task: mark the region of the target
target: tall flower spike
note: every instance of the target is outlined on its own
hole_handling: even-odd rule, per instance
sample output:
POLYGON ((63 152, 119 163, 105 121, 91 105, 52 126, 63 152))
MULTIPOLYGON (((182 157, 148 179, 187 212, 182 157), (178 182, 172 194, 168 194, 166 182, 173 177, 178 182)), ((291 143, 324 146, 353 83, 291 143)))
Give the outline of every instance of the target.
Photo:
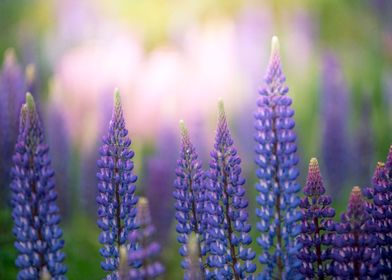
POLYGON ((125 125, 119 92, 116 90, 114 96, 114 105, 112 117, 107 135, 103 139, 103 144, 99 150, 100 158, 97 162, 98 168, 97 179, 98 177, 98 194, 97 198, 98 208, 98 220, 97 224, 102 231, 99 237, 99 241, 103 246, 100 250, 100 254, 105 259, 101 263, 102 269, 110 273, 104 279, 119 279, 120 247, 125 245, 128 250, 129 244, 128 234, 137 227, 135 223, 137 197, 135 195, 135 183, 137 178, 132 172, 134 165, 132 160, 134 153, 130 148, 131 142, 125 125))
POLYGON ((386 163, 378 163, 372 181, 373 187, 365 190, 365 194, 367 198, 371 199, 372 203, 368 204, 367 210, 371 217, 371 220, 373 224, 377 243, 380 248, 381 257, 380 262, 380 271, 382 279, 387 279, 392 273, 392 145, 391 145, 386 163))
POLYGON ((19 134, 13 159, 11 190, 12 194, 12 215, 14 222, 13 232, 16 238, 15 246, 19 254, 16 260, 16 265, 20 270, 16 279, 38 279, 48 274, 54 279, 65 279, 66 268, 63 262, 65 255, 61 250, 65 242, 61 239, 62 231, 58 225, 60 221, 59 210, 56 204, 57 195, 54 189, 54 174, 49 156, 49 148, 45 142, 43 129, 36 108, 33 97, 27 92, 26 103, 21 108, 19 134))
POLYGON ((258 167, 256 174, 258 179, 256 188, 259 193, 256 199, 259 206, 256 210, 256 214, 260 219, 257 225, 260 235, 257 240, 262 249, 259 259, 260 263, 264 265, 263 272, 259 275, 261 279, 270 279, 274 277, 281 279, 296 279, 299 275, 296 269, 299 265, 296 255, 299 249, 295 239, 301 230, 298 223, 301 217, 300 212, 296 209, 300 202, 298 194, 300 187, 296 180, 299 174, 297 167, 298 159, 296 152, 296 135, 294 131, 295 122, 293 118, 295 111, 291 108, 292 100, 288 95, 288 88, 285 84, 285 77, 282 71, 279 53, 279 43, 277 37, 273 37, 271 55, 265 79, 265 86, 259 91, 260 96, 257 102, 257 109, 255 116, 256 163, 258 167))
POLYGON ((128 260, 131 267, 129 275, 129 279, 153 279, 164 273, 164 267, 157 259, 160 253, 160 245, 152 239, 154 236, 156 230, 154 225, 152 224, 148 200, 141 196, 137 205, 137 210, 136 223, 139 228, 136 230, 131 232, 129 238, 132 245, 128 256, 128 260))
POLYGON ((332 242, 333 246, 331 254, 333 260, 332 267, 332 274, 339 279, 379 279, 379 273, 378 264, 380 257, 379 251, 377 247, 377 240, 374 234, 374 230, 369 220, 369 216, 366 210, 366 202, 363 198, 361 191, 359 187, 353 187, 348 204, 347 212, 341 215, 341 222, 336 225, 337 234, 332 242))
POLYGON ((211 269, 207 274, 208 278, 219 277, 226 279, 244 279, 248 277, 256 270, 256 266, 252 262, 256 254, 249 247, 252 241, 249 235, 252 226, 248 223, 248 213, 246 209, 248 205, 244 188, 245 180, 241 175, 240 159, 234 146, 228 127, 224 110, 223 102, 219 101, 219 115, 214 148, 211 153, 211 157, 208 174, 209 178, 207 185, 207 198, 206 208, 207 218, 206 241, 209 253, 207 260, 207 264, 211 269))
POLYGON ((307 279, 325 279, 329 274, 329 258, 332 235, 334 224, 332 219, 335 215, 335 211, 331 206, 331 196, 324 195, 325 190, 322 178, 320 172, 318 162, 316 158, 310 159, 308 175, 304 191, 305 197, 301 200, 300 207, 302 210, 302 217, 301 232, 297 240, 302 245, 297 258, 301 260, 300 272, 307 279))
POLYGON ((173 195, 176 201, 175 204, 177 225, 176 230, 178 234, 177 239, 181 246, 179 252, 184 259, 181 266, 186 270, 189 266, 187 258, 188 254, 187 245, 189 235, 193 232, 199 235, 198 246, 200 267, 204 272, 204 262, 203 257, 206 253, 203 237, 204 237, 205 225, 203 222, 205 216, 204 211, 205 190, 204 187, 204 176, 201 163, 198 160, 198 156, 189 136, 188 132, 183 121, 180 121, 181 139, 181 145, 180 156, 177 162, 176 177, 174 184, 175 189, 173 195))

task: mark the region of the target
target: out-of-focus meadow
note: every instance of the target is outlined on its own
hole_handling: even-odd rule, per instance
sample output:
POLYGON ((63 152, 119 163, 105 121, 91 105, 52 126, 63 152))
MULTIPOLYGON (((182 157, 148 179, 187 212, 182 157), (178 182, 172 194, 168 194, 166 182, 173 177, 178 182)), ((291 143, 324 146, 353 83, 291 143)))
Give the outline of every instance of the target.
MULTIPOLYGON (((162 260, 167 270, 164 279, 180 279, 182 275, 176 241, 172 187, 179 140, 178 119, 184 119, 206 168, 214 137, 217 114, 217 99, 222 98, 225 102, 230 127, 242 161, 251 208, 250 215, 254 225, 254 169, 253 113, 256 107, 257 89, 262 84, 268 60, 271 36, 277 35, 280 39, 283 68, 294 104, 301 170, 300 184, 304 183, 309 157, 317 156, 338 213, 345 209, 348 193, 353 185, 368 186, 377 161, 385 159, 392 137, 392 2, 387 0, 348 1, 330 0, 275 1, 205 0, 129 0, 107 1, 99 0, 13 1, 0 1, 0 46, 2 73, 10 66, 16 74, 26 71, 28 87, 36 98, 45 127, 56 176, 56 185, 62 216, 69 279, 100 279, 103 275, 100 265, 98 234, 96 223, 96 163, 101 136, 106 133, 111 114, 113 89, 118 87, 122 94, 124 111, 136 158, 137 192, 150 200, 153 221, 158 229, 157 239, 163 246, 162 260)), ((20 105, 17 98, 0 96, 1 149, 0 188, 0 280, 16 279, 15 260, 16 252, 13 246, 12 223, 8 196, 9 170, 14 143, 10 143, 17 131, 17 121, 6 121, 5 117, 16 120, 20 105)))

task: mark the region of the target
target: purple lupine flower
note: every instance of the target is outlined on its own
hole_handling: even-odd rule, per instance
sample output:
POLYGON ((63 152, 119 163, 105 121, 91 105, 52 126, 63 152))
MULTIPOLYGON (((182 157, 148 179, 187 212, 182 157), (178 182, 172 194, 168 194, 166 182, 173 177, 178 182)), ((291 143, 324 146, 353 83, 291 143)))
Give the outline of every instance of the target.
POLYGON ((129 236, 130 242, 132 244, 128 257, 129 264, 132 267, 129 272, 129 279, 153 279, 164 273, 165 269, 164 267, 157 259, 160 253, 161 247, 157 242, 153 241, 153 238, 156 231, 155 227, 152 223, 151 218, 148 200, 146 198, 140 197, 137 206, 137 213, 135 222, 139 228, 131 232, 129 236))
POLYGON ((293 118, 295 111, 291 108, 292 100, 288 95, 288 87, 284 84, 285 77, 282 71, 279 52, 279 43, 277 37, 273 37, 271 56, 265 80, 266 85, 260 91, 260 96, 257 103, 258 107, 255 116, 256 139, 257 144, 255 149, 258 181, 256 188, 259 193, 256 199, 259 206, 256 210, 256 214, 260 219, 256 226, 260 234, 257 241, 262 248, 262 252, 259 258, 260 263, 264 265, 263 272, 259 275, 259 279, 270 279, 276 276, 279 279, 296 279, 301 276, 297 271, 299 263, 296 257, 299 247, 294 238, 300 233, 300 227, 298 223, 302 215, 296 208, 301 203, 297 194, 300 190, 300 186, 296 181, 299 174, 297 167, 298 162, 296 140, 296 135, 294 131, 295 122, 293 118))
POLYGON ((180 121, 181 137, 181 143, 180 156, 177 162, 176 177, 174 184, 175 189, 173 195, 176 201, 175 204, 176 213, 175 215, 177 222, 176 230, 178 234, 177 240, 181 245, 179 252, 184 259, 182 262, 182 268, 187 269, 190 267, 187 259, 188 254, 187 247, 189 235, 193 232, 199 235, 198 246, 200 266, 204 272, 204 262, 203 257, 206 253, 203 239, 205 230, 204 213, 205 191, 204 180, 204 176, 201 163, 199 162, 197 153, 191 141, 187 130, 183 121, 180 121))
POLYGON ((252 241, 249 233, 252 227, 248 222, 248 213, 246 209, 248 205, 248 201, 245 197, 245 180, 241 175, 241 160, 233 143, 229 130, 224 110, 223 102, 220 100, 218 122, 215 140, 214 148, 211 152, 210 168, 208 174, 209 180, 206 184, 206 202, 205 206, 207 225, 205 232, 206 243, 209 254, 207 258, 207 264, 210 268, 207 272, 207 278, 220 277, 227 279, 244 279, 248 277, 256 270, 256 266, 252 261, 256 255, 249 247, 252 241))
POLYGON ((347 211, 341 215, 341 222, 335 224, 336 234, 332 241, 333 248, 331 250, 331 256, 333 260, 331 267, 332 274, 339 279, 379 279, 379 273, 378 264, 380 257, 379 251, 377 247, 377 240, 374 234, 372 225, 369 219, 370 218, 366 210, 367 204, 362 195, 360 188, 356 186, 352 189, 349 200, 347 211))
POLYGON ((298 255, 298 259, 302 261, 299 270, 306 279, 325 279, 329 274, 329 262, 330 246, 334 224, 332 219, 335 215, 335 211, 331 206, 331 197, 324 194, 325 190, 318 163, 316 158, 310 159, 308 175, 305 187, 303 189, 305 196, 301 201, 300 206, 302 210, 302 218, 301 233, 298 237, 298 241, 301 245, 298 255))
POLYGON ((343 80, 343 75, 338 61, 331 53, 325 57, 324 64, 322 85, 321 92, 321 116, 322 138, 322 161, 325 167, 327 183, 330 188, 330 192, 335 199, 345 184, 347 178, 352 172, 348 169, 352 166, 348 163, 350 154, 347 124, 349 108, 348 99, 348 92, 343 80))
POLYGON ((18 117, 19 111, 24 101, 24 96, 26 92, 26 88, 23 71, 20 65, 18 64, 15 53, 11 48, 5 52, 3 66, 0 75, 0 182, 0 203, 7 201, 8 186, 10 182, 10 167, 11 165, 13 148, 17 138, 18 117))
POLYGON ((132 172, 134 165, 132 160, 134 153, 130 148, 131 142, 125 125, 119 92, 116 90, 114 96, 114 105, 112 117, 107 135, 103 139, 103 144, 99 150, 100 158, 97 162, 99 170, 97 174, 98 181, 98 189, 99 193, 97 197, 98 209, 98 220, 97 224, 102 231, 99 237, 99 241, 103 246, 100 250, 100 254, 105 259, 101 263, 101 268, 109 273, 105 279, 115 280, 119 279, 119 264, 120 246, 124 246, 129 247, 129 241, 128 236, 131 231, 137 228, 135 222, 137 197, 135 195, 135 184, 137 177, 132 172))
POLYGON ((152 220, 158 231, 157 241, 163 244, 168 238, 172 222, 174 217, 174 213, 172 191, 172 185, 175 178, 174 170, 176 166, 177 146, 178 141, 172 127, 164 126, 158 136, 156 151, 156 153, 146 160, 146 168, 145 193, 150 203, 150 208, 152 220))
POLYGON ((373 203, 369 203, 367 209, 375 228, 375 235, 380 251, 381 256, 380 263, 380 275, 386 277, 392 274, 392 147, 391 145, 386 163, 378 163, 372 181, 373 188, 366 188, 364 193, 369 200, 370 198, 373 203))
POLYGON ((12 178, 11 186, 14 227, 13 232, 16 237, 15 246, 19 254, 16 260, 16 265, 20 270, 16 279, 38 279, 48 272, 53 279, 67 279, 64 275, 67 269, 63 263, 65 256, 61 249, 63 248, 62 231, 59 226, 60 219, 59 210, 56 204, 57 195, 54 189, 54 174, 49 156, 49 148, 45 142, 43 130, 32 95, 27 92, 26 103, 21 109, 19 133, 13 158, 14 165, 11 170, 12 178))

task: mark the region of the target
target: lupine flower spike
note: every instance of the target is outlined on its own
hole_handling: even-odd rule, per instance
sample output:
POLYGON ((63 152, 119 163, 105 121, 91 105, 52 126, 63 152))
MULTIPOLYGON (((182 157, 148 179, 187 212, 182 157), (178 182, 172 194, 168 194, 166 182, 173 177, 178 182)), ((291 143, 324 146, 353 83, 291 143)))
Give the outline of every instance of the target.
POLYGON ((370 222, 368 213, 366 211, 366 202, 363 197, 359 187, 353 187, 348 204, 347 212, 342 214, 340 223, 336 224, 336 230, 337 234, 332 243, 334 246, 331 253, 333 259, 332 270, 333 275, 339 279, 379 279, 379 274, 378 263, 380 258, 379 251, 377 247, 377 240, 374 234, 374 230, 370 222))
POLYGON ((100 158, 97 163, 98 167, 97 177, 99 182, 98 187, 99 193, 97 197, 98 209, 98 226, 102 231, 99 237, 99 241, 103 246, 100 250, 100 254, 105 259, 101 263, 102 269, 110 273, 104 279, 119 279, 120 247, 125 246, 127 250, 129 246, 128 234, 136 228, 135 219, 137 198, 135 195, 135 183, 137 178, 132 172, 134 165, 132 161, 134 153, 130 148, 131 142, 128 136, 128 132, 125 125, 119 92, 116 90, 114 97, 114 108, 107 135, 103 139, 103 144, 99 150, 100 158))
POLYGON ((392 147, 391 145, 386 163, 378 163, 372 181, 373 188, 365 189, 365 195, 374 203, 369 203, 367 210, 371 217, 372 222, 374 225, 375 235, 377 240, 377 244, 380 248, 381 257, 380 262, 380 267, 381 279, 387 279, 392 273, 392 147))
POLYGON ((133 244, 130 250, 128 258, 129 263, 132 267, 130 270, 129 279, 153 279, 162 274, 165 270, 162 264, 157 259, 160 253, 161 248, 159 244, 153 240, 156 229, 152 223, 148 200, 141 196, 137 205, 137 211, 136 222, 138 229, 130 233, 130 243, 133 244))
POLYGON ((249 235, 252 226, 248 223, 248 213, 246 209, 248 205, 244 188, 245 180, 241 175, 240 159, 234 146, 229 130, 224 110, 223 102, 219 101, 219 115, 214 148, 211 153, 209 173, 209 180, 207 184, 207 201, 205 211, 208 213, 207 218, 206 241, 209 253, 207 260, 207 264, 211 269, 207 274, 208 278, 219 277, 226 279, 244 279, 248 277, 256 270, 256 266, 252 262, 256 254, 249 247, 252 241, 249 235))
POLYGON ((301 260, 300 273, 307 279, 324 279, 328 276, 330 247, 334 225, 332 218, 334 217, 335 211, 331 206, 331 197, 325 194, 325 189, 319 168, 318 162, 316 158, 312 158, 310 161, 308 175, 304 191, 305 196, 301 201, 300 207, 302 210, 302 216, 301 233, 298 238, 298 242, 302 245, 297 257, 301 260))
POLYGON ((181 256, 185 257, 181 264, 184 269, 189 269, 189 264, 187 259, 188 253, 187 247, 189 235, 193 232, 198 235, 198 247, 200 267, 204 272, 204 262, 203 257, 206 253, 203 239, 204 235, 205 225, 202 221, 204 216, 204 198, 205 192, 203 183, 204 181, 204 176, 201 163, 198 160, 198 156, 189 136, 188 132, 183 121, 180 121, 181 137, 181 146, 180 157, 177 162, 176 177, 174 184, 175 189, 173 195, 176 201, 175 204, 177 224, 176 229, 178 235, 177 239, 181 246, 179 251, 181 256))
POLYGON ((262 252, 259 258, 260 263, 264 265, 263 271, 260 275, 260 279, 270 279, 274 277, 281 279, 297 279, 299 262, 296 257, 299 247, 295 240, 300 231, 298 222, 302 215, 296 209, 300 202, 298 194, 300 187, 296 180, 299 174, 297 168, 298 158, 296 154, 296 135, 294 131, 295 122, 293 119, 294 111, 291 107, 292 101, 288 95, 288 88, 285 84, 285 77, 282 71, 279 52, 279 43, 277 37, 273 37, 271 56, 265 79, 265 86, 259 91, 260 95, 257 104, 258 108, 255 114, 256 142, 256 163, 258 167, 256 174, 258 179, 256 188, 259 193, 256 199, 259 206, 256 210, 256 214, 260 219, 257 225, 260 235, 257 241, 262 248, 262 252))
POLYGON ((15 263, 19 269, 17 279, 39 279, 48 276, 55 280, 65 279, 66 268, 63 263, 65 256, 61 249, 63 248, 62 231, 59 227, 60 218, 59 209, 56 204, 57 195, 54 189, 54 174, 49 156, 49 149, 45 141, 43 128, 32 95, 27 92, 26 99, 26 104, 23 105, 20 116, 19 134, 15 148, 15 153, 13 157, 12 180, 11 184, 14 227, 13 232, 16 237, 15 247, 19 253, 15 263))

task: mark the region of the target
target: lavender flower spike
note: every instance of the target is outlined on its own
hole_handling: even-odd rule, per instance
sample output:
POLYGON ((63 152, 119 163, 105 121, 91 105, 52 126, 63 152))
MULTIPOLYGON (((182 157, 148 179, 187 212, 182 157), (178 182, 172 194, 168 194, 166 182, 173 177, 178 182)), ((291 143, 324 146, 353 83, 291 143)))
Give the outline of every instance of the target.
POLYGON ((151 218, 148 200, 141 196, 137 205, 137 210, 136 223, 139 228, 131 233, 129 237, 132 245, 128 256, 129 263, 132 267, 129 274, 129 279, 154 279, 164 273, 165 269, 161 263, 156 259, 159 255, 161 250, 160 245, 152 240, 156 230, 152 223, 151 218))
POLYGON ((248 213, 246 209, 248 205, 244 188, 245 180, 241 175, 240 159, 234 146, 229 130, 224 110, 223 102, 219 101, 219 108, 218 125, 217 129, 214 148, 211 153, 211 158, 209 166, 209 180, 207 184, 207 201, 205 208, 207 215, 206 243, 208 248, 209 254, 207 260, 207 264, 211 269, 207 274, 208 278, 219 277, 216 279, 244 279, 250 277, 252 273, 256 270, 256 266, 252 261, 256 255, 249 247, 252 241, 249 233, 252 227, 248 222, 248 213))
POLYGON ((387 279, 392 273, 392 147, 391 145, 386 163, 378 163, 372 181, 373 188, 365 189, 364 193, 373 203, 368 204, 368 212, 374 225, 376 240, 377 238, 377 243, 380 248, 381 257, 380 262, 380 267, 381 279, 387 279))
POLYGON ((331 252, 331 255, 334 260, 332 264, 332 274, 339 279, 379 279, 379 273, 378 264, 380 257, 379 251, 377 247, 377 240, 374 234, 374 228, 371 223, 370 218, 366 210, 366 202, 363 198, 361 191, 359 187, 353 187, 349 200, 347 212, 342 214, 340 223, 336 225, 336 230, 338 234, 335 238, 332 243, 334 247, 331 252))
POLYGON ((302 210, 302 220, 301 233, 297 240, 302 245, 297 258, 301 260, 300 273, 307 279, 325 279, 329 274, 329 263, 330 245, 332 237, 332 232, 334 228, 333 218, 335 214, 335 210, 330 206, 331 202, 331 197, 324 194, 325 190, 322 178, 320 172, 318 162, 316 158, 312 158, 310 161, 307 181, 304 190, 305 197, 301 201, 300 207, 302 210))
POLYGON ((277 37, 273 37, 271 56, 265 79, 266 85, 259 91, 260 96, 257 102, 258 107, 255 116, 256 163, 258 167, 256 174, 258 179, 256 188, 259 193, 256 199, 259 206, 256 210, 256 214, 260 219, 257 225, 260 235, 257 241, 262 248, 262 252, 259 258, 260 263, 264 265, 263 272, 259 275, 259 279, 270 279, 274 277, 281 279, 296 279, 301 277, 297 271, 300 262, 296 257, 299 247, 295 240, 300 231, 298 223, 302 215, 296 208, 301 203, 297 193, 301 190, 296 180, 299 174, 297 167, 298 162, 296 140, 296 135, 294 131, 295 122, 293 118, 295 111, 291 108, 292 100, 288 95, 288 87, 284 84, 285 77, 282 71, 279 53, 279 43, 277 37))
POLYGON ((57 195, 54 189, 54 174, 48 152, 49 148, 45 142, 43 130, 32 95, 27 92, 26 103, 21 108, 19 133, 13 158, 14 165, 11 170, 12 180, 10 188, 12 192, 12 215, 14 222, 13 232, 16 237, 15 246, 19 254, 16 260, 16 265, 20 270, 17 277, 18 280, 27 279, 40 279, 49 274, 53 280, 67 279, 64 275, 67 269, 63 263, 65 255, 61 250, 65 242, 61 239, 62 231, 58 225, 60 221, 59 210, 56 204, 57 195))
POLYGON ((98 208, 98 220, 97 224, 102 231, 99 237, 99 241, 103 246, 100 250, 101 256, 105 258, 101 263, 101 268, 109 273, 105 279, 115 280, 119 279, 120 246, 124 246, 129 247, 129 241, 128 236, 131 231, 137 228, 135 222, 137 198, 135 195, 135 183, 137 178, 132 172, 134 165, 132 159, 135 153, 130 149, 131 141, 128 136, 128 132, 125 126, 119 91, 116 90, 114 96, 114 107, 108 133, 103 139, 103 144, 99 150, 100 158, 97 162, 98 168, 97 179, 98 177, 98 194, 97 198, 98 208))
MULTIPOLYGON (((176 200, 175 204, 177 224, 176 229, 178 235, 177 239, 181 246, 179 251, 182 258, 187 256, 187 246, 189 234, 195 232, 199 236, 198 245, 200 268, 204 271, 204 262, 203 257, 206 253, 206 249, 203 240, 205 228, 205 223, 203 222, 205 193, 204 184, 204 176, 201 163, 198 160, 198 156, 189 136, 188 132, 183 121, 180 121, 181 137, 181 146, 180 157, 177 162, 176 177, 174 184, 175 190, 172 194, 176 200)), ((189 264, 186 258, 182 262, 182 268, 187 269, 189 264)))

